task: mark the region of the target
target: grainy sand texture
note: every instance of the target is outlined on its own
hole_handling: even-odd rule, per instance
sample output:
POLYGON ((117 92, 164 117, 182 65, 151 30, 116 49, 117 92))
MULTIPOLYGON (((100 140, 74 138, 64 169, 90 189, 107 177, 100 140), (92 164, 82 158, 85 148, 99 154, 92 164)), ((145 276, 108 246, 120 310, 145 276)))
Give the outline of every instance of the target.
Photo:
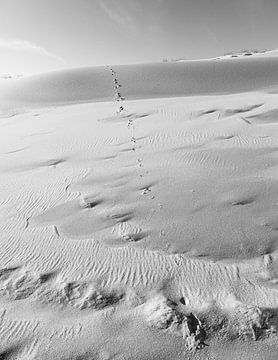
POLYGON ((0 359, 35 360, 175 360, 196 359, 200 360, 277 359, 278 355, 278 181, 278 57, 276 51, 260 55, 229 57, 172 63, 84 68, 0 81, 0 359))

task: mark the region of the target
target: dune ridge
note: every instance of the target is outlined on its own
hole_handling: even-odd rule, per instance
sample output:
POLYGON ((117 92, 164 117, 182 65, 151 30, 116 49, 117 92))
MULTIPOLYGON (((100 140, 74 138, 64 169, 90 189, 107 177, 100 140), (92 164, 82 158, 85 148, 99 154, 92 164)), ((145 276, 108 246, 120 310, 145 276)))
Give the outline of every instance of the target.
MULTIPOLYGON (((123 83, 126 100, 151 98, 219 94, 223 94, 254 91, 269 89, 275 92, 277 88, 278 78, 278 58, 273 56, 248 59, 218 60, 209 60, 189 61, 178 63, 166 63, 112 66, 123 83)), ((33 106, 37 105, 52 105, 104 101, 110 101, 114 96, 109 67, 102 67, 74 69, 17 79, 1 84, 1 97, 2 103, 33 106)))

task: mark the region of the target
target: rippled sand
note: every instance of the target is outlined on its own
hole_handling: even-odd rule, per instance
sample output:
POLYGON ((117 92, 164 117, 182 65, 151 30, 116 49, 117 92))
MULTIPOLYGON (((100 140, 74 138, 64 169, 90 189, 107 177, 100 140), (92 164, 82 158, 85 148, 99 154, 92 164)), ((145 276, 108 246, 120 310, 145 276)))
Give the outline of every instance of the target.
POLYGON ((4 359, 223 359, 277 359, 277 260, 278 202, 277 182, 278 168, 278 120, 277 116, 278 56, 243 59, 197 61, 174 64, 159 64, 83 69, 48 74, 1 83, 0 156, 0 356, 4 359))

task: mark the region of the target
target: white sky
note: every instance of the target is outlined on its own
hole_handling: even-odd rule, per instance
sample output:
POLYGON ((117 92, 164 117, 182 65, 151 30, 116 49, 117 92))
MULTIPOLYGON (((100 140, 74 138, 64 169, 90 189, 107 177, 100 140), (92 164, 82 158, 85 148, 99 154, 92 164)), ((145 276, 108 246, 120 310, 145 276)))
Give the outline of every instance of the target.
POLYGON ((15 74, 29 74, 73 67, 92 66, 110 64, 121 64, 160 61, 164 58, 201 58, 221 55, 226 52, 246 48, 270 49, 278 48, 277 40, 278 30, 278 0, 0 0, 0 74, 10 73, 15 74))

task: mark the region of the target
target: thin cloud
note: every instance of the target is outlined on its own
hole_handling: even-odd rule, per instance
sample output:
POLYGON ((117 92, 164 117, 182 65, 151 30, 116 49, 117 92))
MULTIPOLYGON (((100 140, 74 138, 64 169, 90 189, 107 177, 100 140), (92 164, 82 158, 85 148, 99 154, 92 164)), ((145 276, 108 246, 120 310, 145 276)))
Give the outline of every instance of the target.
POLYGON ((64 59, 59 56, 55 54, 50 52, 44 48, 37 45, 31 42, 26 40, 16 39, 0 39, 0 48, 8 50, 20 51, 33 52, 38 54, 44 56, 50 57, 64 63, 64 59))
POLYGON ((127 10, 125 6, 118 4, 120 3, 116 0, 97 0, 97 2, 100 7, 109 17, 112 20, 116 23, 124 28, 129 29, 134 29, 135 27, 134 20, 133 18, 127 10))

